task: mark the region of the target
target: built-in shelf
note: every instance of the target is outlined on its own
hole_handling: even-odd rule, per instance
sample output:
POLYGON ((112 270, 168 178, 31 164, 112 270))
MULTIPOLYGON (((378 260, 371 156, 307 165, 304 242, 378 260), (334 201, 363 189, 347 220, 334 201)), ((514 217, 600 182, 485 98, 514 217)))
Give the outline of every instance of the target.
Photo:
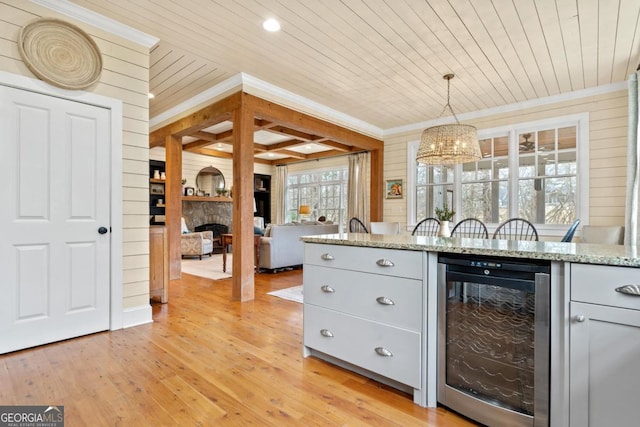
POLYGON ((220 196, 216 197, 191 196, 183 196, 182 199, 184 201, 208 202, 219 202, 232 203, 232 199, 233 198, 220 196))
POLYGON ((271 176, 262 174, 254 174, 254 199, 257 211, 253 214, 255 216, 264 218, 264 223, 267 224, 271 222, 271 197, 270 193, 271 189, 271 176))
POLYGON ((164 225, 165 221, 165 204, 166 180, 154 178, 155 172, 158 171, 158 175, 165 174, 165 162, 163 161, 149 160, 149 203, 150 225, 164 225))

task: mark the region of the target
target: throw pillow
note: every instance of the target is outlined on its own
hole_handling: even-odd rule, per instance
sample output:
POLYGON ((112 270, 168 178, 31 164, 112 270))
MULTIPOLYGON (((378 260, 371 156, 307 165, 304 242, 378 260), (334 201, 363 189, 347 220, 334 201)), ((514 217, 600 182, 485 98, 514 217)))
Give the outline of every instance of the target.
POLYGON ((189 231, 186 224, 184 217, 182 217, 181 220, 181 228, 182 234, 188 234, 189 232, 189 231))
POLYGON ((263 236, 265 232, 264 231, 264 230, 258 227, 254 226, 254 235, 258 235, 263 236))

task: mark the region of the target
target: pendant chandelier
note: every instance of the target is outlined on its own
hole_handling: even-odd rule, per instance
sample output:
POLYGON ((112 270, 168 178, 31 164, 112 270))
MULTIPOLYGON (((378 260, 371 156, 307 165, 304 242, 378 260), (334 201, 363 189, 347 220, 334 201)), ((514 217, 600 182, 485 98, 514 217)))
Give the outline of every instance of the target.
POLYGON ((459 164, 477 161, 481 159, 481 153, 477 136, 477 129, 473 126, 460 124, 450 104, 450 81, 454 76, 454 74, 447 74, 442 77, 447 80, 447 102, 440 116, 443 114, 448 107, 456 121, 456 124, 450 124, 434 126, 426 129, 422 132, 421 143, 416 158, 417 162, 427 164, 440 165, 459 164))

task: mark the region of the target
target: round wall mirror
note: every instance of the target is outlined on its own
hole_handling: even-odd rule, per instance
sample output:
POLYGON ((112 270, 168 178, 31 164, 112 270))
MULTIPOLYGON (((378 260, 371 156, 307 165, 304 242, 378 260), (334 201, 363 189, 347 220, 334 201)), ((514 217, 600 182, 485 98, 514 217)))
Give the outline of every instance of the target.
POLYGON ((225 180, 222 172, 218 169, 212 166, 203 168, 197 175, 196 178, 196 185, 198 189, 211 196, 215 196, 218 195, 217 190, 221 190, 225 189, 225 180))

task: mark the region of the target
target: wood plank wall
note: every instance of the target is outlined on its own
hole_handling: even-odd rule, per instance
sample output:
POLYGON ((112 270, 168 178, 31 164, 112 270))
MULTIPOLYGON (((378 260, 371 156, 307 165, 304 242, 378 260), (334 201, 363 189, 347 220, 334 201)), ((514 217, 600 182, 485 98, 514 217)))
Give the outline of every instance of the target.
MULTIPOLYGON (((529 108, 479 119, 467 123, 475 125, 480 129, 485 129, 585 112, 589 113, 590 198, 589 196, 590 220, 591 225, 624 225, 624 213, 626 177, 626 149, 628 129, 628 96, 626 91, 616 91, 590 97, 575 99, 558 103, 529 108)), ((398 178, 407 179, 407 142, 420 140, 421 131, 416 131, 385 138, 385 155, 384 180, 398 178)), ((384 200, 384 221, 399 221, 405 227, 407 223, 407 198, 399 200, 384 200)))
POLYGON ((148 142, 148 123, 149 49, 54 12, 30 2, 22 0, 0 0, 0 70, 30 77, 35 77, 21 60, 17 45, 18 34, 22 26, 41 16, 54 17, 73 23, 87 32, 99 46, 103 56, 104 69, 99 82, 86 91, 123 100, 123 297, 123 308, 128 309, 149 305, 148 164, 149 155, 148 142))

